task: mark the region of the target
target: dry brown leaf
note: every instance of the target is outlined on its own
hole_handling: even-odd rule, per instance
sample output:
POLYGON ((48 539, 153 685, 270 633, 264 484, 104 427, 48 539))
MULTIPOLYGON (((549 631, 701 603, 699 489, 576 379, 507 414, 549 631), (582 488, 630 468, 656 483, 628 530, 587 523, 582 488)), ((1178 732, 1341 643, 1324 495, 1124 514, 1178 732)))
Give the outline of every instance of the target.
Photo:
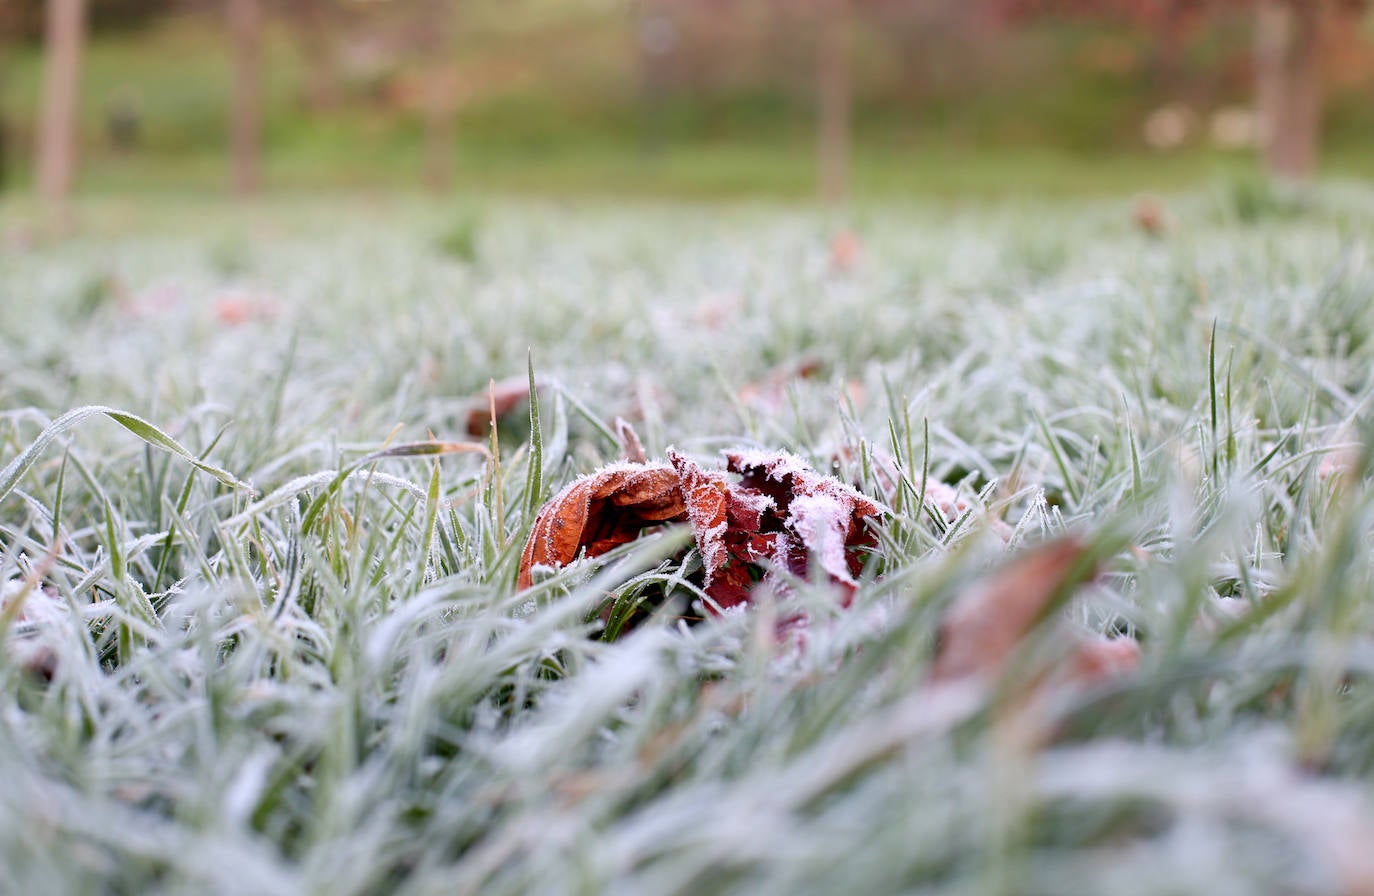
POLYGON ((863 250, 862 245, 856 234, 849 230, 841 230, 835 234, 831 241, 829 249, 830 263, 833 270, 842 273, 847 273, 858 267, 862 260, 863 250))
MULTIPOLYGON (((527 376, 509 378, 494 382, 469 399, 470 409, 467 416, 466 429, 469 436, 480 438, 488 435, 493 411, 498 420, 508 415, 530 397, 529 380, 527 376)), ((536 387, 540 385, 536 380, 536 387)))
MULTIPOLYGON (((1088 573, 1085 545, 1071 537, 1030 550, 963 594, 949 611, 940 631, 940 643, 926 691, 964 685, 989 687, 1002 678, 1020 643, 1044 617, 1055 595, 1088 573)), ((1055 737, 1059 729, 1051 698, 1063 689, 1089 689, 1129 673, 1139 665, 1140 649, 1134 638, 1108 638, 1062 622, 1054 630, 1060 655, 1025 680, 1013 682, 1006 702, 998 704, 997 723, 1006 743, 1028 751, 1036 750, 1055 737)))
POLYGON ((584 551, 587 557, 598 556, 637 538, 645 528, 685 518, 685 510, 676 472, 670 465, 622 463, 610 466, 574 481, 546 504, 538 514, 523 552, 517 585, 524 589, 532 584, 533 566, 563 567, 584 551))
POLYGON ((1066 538, 1022 553, 999 571, 976 585, 957 599, 946 615, 940 631, 940 644, 932 674, 934 680, 941 681, 970 677, 992 680, 1000 676, 1017 645, 1041 618, 1051 600, 1064 587, 1072 584, 1067 578, 1076 571, 1081 572, 1086 548, 1082 542, 1073 538, 1066 538))
POLYGON ((1168 228, 1167 216, 1163 207, 1158 199, 1148 196, 1141 196, 1135 201, 1133 212, 1133 220, 1137 227, 1147 235, 1157 237, 1163 235, 1168 228))
POLYGON ((616 432, 621 442, 624 462, 647 464, 647 457, 641 441, 638 435, 631 424, 622 417, 616 417, 614 424, 616 432))

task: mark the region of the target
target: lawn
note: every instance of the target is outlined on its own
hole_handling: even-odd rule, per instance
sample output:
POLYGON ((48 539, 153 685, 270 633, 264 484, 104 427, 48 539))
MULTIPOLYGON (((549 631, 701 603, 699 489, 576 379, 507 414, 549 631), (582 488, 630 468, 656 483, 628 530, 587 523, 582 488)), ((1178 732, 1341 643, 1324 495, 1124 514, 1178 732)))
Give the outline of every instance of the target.
POLYGON ((1362 452, 1374 379, 1374 189, 1334 182, 1299 200, 1241 183, 1164 199, 1162 233, 1142 230, 1129 200, 862 206, 842 218, 799 206, 479 201, 458 207, 382 198, 286 200, 228 207, 201 201, 90 201, 76 207, 75 231, 58 239, 16 203, 0 210, 0 709, 0 891, 42 893, 1241 893, 1366 894, 1374 884, 1373 502, 1362 452), (713 470, 725 448, 785 449, 885 504, 851 602, 828 576, 774 574, 746 612, 703 613, 700 553, 681 524, 515 586, 534 512, 577 477, 621 457, 615 418, 632 421, 651 460, 675 449, 713 470), (1071 538, 1079 577, 1057 586, 995 673, 963 686, 938 684, 942 626, 971 594, 1045 590, 1024 559, 1071 538), (1140 645, 1135 667, 1082 682, 1062 675, 1070 643, 1099 634, 1140 645), (492 380, 536 378, 538 400, 469 435, 492 380), (645 598, 649 610, 635 628, 610 638, 601 609, 645 598), (944 484, 966 505, 951 518, 928 501, 944 484))

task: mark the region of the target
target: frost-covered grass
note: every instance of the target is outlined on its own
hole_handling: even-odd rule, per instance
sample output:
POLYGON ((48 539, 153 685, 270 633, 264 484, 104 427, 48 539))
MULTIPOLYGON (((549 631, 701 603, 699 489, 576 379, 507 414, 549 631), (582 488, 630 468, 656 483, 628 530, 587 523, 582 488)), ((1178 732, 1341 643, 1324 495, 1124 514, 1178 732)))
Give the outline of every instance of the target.
POLYGON ((29 245, 11 208, 0 268, 0 464, 20 474, 0 503, 0 545, 9 611, 0 616, 0 891, 36 893, 869 892, 1134 893, 1369 893, 1374 822, 1374 503, 1354 452, 1374 382, 1374 191, 1345 185, 1298 207, 1227 192, 1175 199, 1164 238, 1139 233, 1126 205, 861 211, 852 222, 863 249, 849 272, 831 262, 832 221, 791 209, 686 207, 576 210, 499 204, 463 212, 360 203, 236 210, 182 207, 130 222, 118 208, 85 207, 77 236, 29 245), (607 594, 672 580, 681 534, 664 533, 515 593, 516 565, 535 507, 574 477, 618 456, 610 421, 632 418, 651 457, 672 445, 712 465, 722 447, 786 448, 876 494, 873 454, 890 453, 909 478, 955 484, 977 510, 950 528, 900 501, 849 612, 821 584, 795 586, 812 619, 803 651, 772 636, 776 607, 682 629, 662 615, 612 643, 596 638, 595 611, 607 594), (970 706, 922 691, 943 609, 1011 551, 1067 531, 1086 537, 1104 572, 1062 611, 1092 629, 1136 635, 1144 656, 1133 676, 1051 702, 1052 742, 1014 737, 996 693, 970 706), (499 428, 499 465, 477 453, 361 459, 387 445, 463 438, 471 398, 491 379, 525 375, 530 361, 544 388, 537 431, 518 414, 499 428), (18 463, 61 413, 91 404, 139 415, 159 430, 90 415, 18 463), (162 433, 229 475, 219 478, 150 443, 162 433), (991 516, 1014 527, 1010 549, 988 530, 991 516))

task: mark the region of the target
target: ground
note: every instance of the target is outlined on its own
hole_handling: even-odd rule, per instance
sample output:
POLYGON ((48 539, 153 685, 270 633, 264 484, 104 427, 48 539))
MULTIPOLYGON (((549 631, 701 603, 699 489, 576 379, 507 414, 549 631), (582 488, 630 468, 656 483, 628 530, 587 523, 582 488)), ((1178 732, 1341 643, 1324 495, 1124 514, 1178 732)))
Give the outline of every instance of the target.
POLYGON ((1196 892, 1367 893, 1371 872, 1361 845, 1374 825, 1369 478, 1359 449, 1371 387, 1374 192, 1335 182, 1299 198, 1236 185, 1165 198, 1150 229, 1131 201, 863 206, 842 217, 794 206, 484 202, 455 207, 381 198, 285 201, 231 208, 192 201, 84 202, 62 238, 18 204, 0 209, 0 535, 7 610, 0 618, 0 889, 24 892, 1196 892), (518 561, 535 509, 572 479, 618 457, 615 417, 632 421, 652 458, 673 447, 711 467, 726 447, 788 449, 890 506, 849 609, 828 581, 793 581, 781 601, 686 628, 662 613, 612 642, 598 635, 606 597, 666 590, 687 604, 685 535, 670 530, 515 589, 518 561), (944 697, 930 683, 939 626, 952 605, 1023 552, 1067 535, 1080 539, 1099 574, 1058 602, 991 689, 944 697), (1139 642, 1140 665, 1122 676, 1026 702, 1024 683, 1056 659, 1065 625, 1139 642), (532 375, 541 381, 536 420, 521 406, 490 439, 466 431, 489 381, 532 375), (971 507, 951 524, 917 508, 922 483, 948 483, 971 507), (808 616, 804 637, 777 631, 780 612, 808 616), (429 455, 429 439, 496 449, 429 455), (906 484, 893 492, 881 469, 890 461, 906 484))

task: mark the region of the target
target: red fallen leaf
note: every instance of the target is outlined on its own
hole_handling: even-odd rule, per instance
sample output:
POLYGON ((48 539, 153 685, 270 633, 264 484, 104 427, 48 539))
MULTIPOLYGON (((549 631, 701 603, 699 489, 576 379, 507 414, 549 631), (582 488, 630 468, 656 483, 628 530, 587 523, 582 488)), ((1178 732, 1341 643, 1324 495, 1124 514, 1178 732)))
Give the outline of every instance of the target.
POLYGON ((224 326, 240 326, 256 320, 269 320, 277 316, 279 310, 275 302, 246 295, 229 295, 217 300, 214 306, 214 315, 217 322, 224 326))
MULTIPOLYGON (((508 415, 529 398, 530 393, 528 376, 518 376, 497 381, 483 389, 469 400, 470 409, 467 416, 466 429, 468 436, 478 438, 488 435, 493 409, 498 420, 508 415)), ((536 387, 541 385, 536 379, 536 387)))
POLYGON ((221 324, 227 326, 237 326, 246 323, 254 317, 254 311, 251 305, 245 298, 226 298, 216 302, 214 312, 217 321, 221 324))
POLYGON ((830 245, 830 262, 832 269, 838 272, 850 272, 858 266, 862 258, 862 245, 857 236, 852 231, 842 230, 835 234, 830 245))
POLYGON ((869 518, 876 518, 887 512, 885 508, 835 478, 817 473, 800 459, 788 453, 742 452, 727 454, 727 468, 742 475, 740 486, 754 489, 772 499, 786 531, 795 537, 804 551, 816 557, 822 568, 834 581, 852 586, 861 569, 866 551, 877 543, 877 534, 865 524, 869 518))
POLYGON ((1158 200, 1149 196, 1142 196, 1135 201, 1133 212, 1133 219, 1137 227, 1147 235, 1157 237, 1163 235, 1167 228, 1167 222, 1164 209, 1158 200))
POLYGON ((716 604, 715 609, 726 609, 746 603, 759 571, 759 561, 772 558, 775 552, 778 531, 763 533, 765 515, 774 507, 771 499, 739 489, 724 472, 703 470, 699 465, 670 449, 669 457, 678 475, 688 516, 705 569, 703 588, 716 604))
POLYGON ((538 513, 522 555, 517 586, 525 589, 532 584, 532 568, 536 565, 560 567, 572 562, 583 550, 588 557, 598 556, 638 537, 644 528, 685 518, 685 509, 676 471, 666 464, 639 464, 623 463, 610 466, 576 480, 545 504, 538 513))
POLYGON ((832 582, 845 588, 843 603, 848 605, 866 550, 876 544, 876 535, 866 524, 869 518, 878 518, 886 509, 839 481, 811 470, 801 459, 786 453, 727 453, 727 469, 741 477, 737 484, 721 471, 706 471, 685 457, 670 451, 670 459, 679 474, 684 500, 705 570, 704 589, 721 610, 747 602, 752 587, 764 577, 764 563, 806 577, 813 557, 832 582))

